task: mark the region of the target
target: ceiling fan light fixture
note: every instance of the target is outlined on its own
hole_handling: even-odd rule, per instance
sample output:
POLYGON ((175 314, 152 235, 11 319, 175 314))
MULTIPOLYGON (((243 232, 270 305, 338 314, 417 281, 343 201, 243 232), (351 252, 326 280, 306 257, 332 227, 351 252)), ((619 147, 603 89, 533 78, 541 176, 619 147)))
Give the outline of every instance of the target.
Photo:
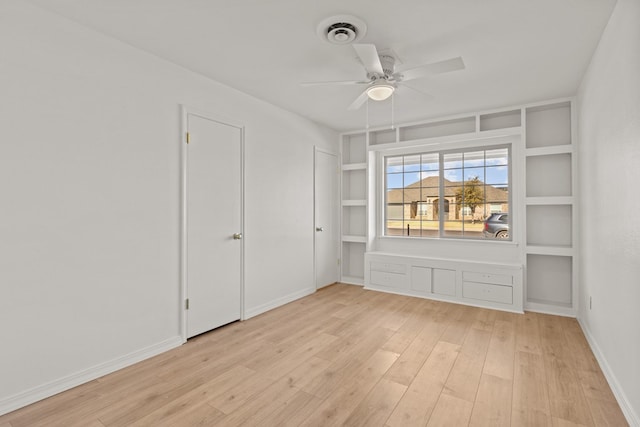
POLYGON ((388 83, 381 83, 379 84, 375 84, 369 87, 366 91, 367 94, 370 99, 376 101, 380 101, 388 99, 392 95, 395 90, 394 86, 388 83))

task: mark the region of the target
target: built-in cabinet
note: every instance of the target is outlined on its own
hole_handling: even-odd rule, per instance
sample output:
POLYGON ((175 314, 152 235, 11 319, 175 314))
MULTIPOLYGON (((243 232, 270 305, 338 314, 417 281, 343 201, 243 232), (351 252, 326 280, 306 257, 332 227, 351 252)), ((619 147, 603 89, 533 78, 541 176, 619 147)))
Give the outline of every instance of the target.
POLYGON ((453 302, 457 302, 475 306, 500 309, 505 311, 522 312, 523 304, 522 265, 471 262, 458 260, 417 257, 368 251, 365 255, 365 285, 370 289, 453 302))
POLYGON ((394 127, 341 134, 342 174, 341 222, 342 228, 341 280, 346 283, 359 284, 375 289, 516 311, 529 310, 569 315, 576 314, 576 233, 577 229, 576 196, 575 122, 571 99, 562 100, 401 125, 394 127), (497 138, 515 135, 518 147, 513 150, 512 207, 517 217, 512 226, 519 228, 512 233, 513 242, 505 243, 519 248, 518 262, 494 262, 478 263, 473 260, 415 256, 408 254, 381 253, 377 248, 376 223, 380 208, 376 201, 375 151, 390 148, 470 139, 497 138))

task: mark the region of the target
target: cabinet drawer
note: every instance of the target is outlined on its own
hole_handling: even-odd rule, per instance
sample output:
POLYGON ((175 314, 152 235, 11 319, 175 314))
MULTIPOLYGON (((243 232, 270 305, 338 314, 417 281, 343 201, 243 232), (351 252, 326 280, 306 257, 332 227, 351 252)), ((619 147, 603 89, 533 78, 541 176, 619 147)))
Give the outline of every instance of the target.
POLYGON ((387 272, 405 274, 406 272, 406 265, 402 264, 389 263, 381 262, 376 262, 372 261, 370 264, 370 269, 373 271, 387 272))
POLYGON ((477 272, 463 271, 463 281, 485 283, 503 285, 513 285, 513 275, 503 274, 485 273, 477 272))
POLYGON ((386 272, 375 271, 371 271, 370 278, 371 284, 376 285, 394 288, 403 288, 406 280, 406 275, 402 274, 386 272))
POLYGON ((497 302, 507 304, 513 304, 513 290, 511 286, 496 285, 483 283, 467 282, 463 282, 463 297, 477 300, 497 302))

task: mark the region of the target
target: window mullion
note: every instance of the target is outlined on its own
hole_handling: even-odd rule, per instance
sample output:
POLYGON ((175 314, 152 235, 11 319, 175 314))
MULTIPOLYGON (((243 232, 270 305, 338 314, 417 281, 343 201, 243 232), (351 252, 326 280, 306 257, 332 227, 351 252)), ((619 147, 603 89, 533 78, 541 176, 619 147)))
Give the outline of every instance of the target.
POLYGON ((439 227, 439 236, 441 239, 444 235, 444 223, 443 219, 444 213, 444 199, 445 195, 444 190, 444 156, 441 151, 439 154, 439 194, 438 205, 439 213, 438 217, 439 227))

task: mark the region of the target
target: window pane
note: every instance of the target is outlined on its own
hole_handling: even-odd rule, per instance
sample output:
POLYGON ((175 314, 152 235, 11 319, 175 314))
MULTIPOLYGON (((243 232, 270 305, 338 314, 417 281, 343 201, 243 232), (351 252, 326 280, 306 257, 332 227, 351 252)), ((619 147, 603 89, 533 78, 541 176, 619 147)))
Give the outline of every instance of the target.
POLYGON ((397 204, 389 205, 388 203, 387 208, 386 217, 390 220, 397 220, 402 221, 403 217, 403 205, 401 204, 397 204))
POLYGON ((484 226, 483 219, 479 219, 475 220, 471 219, 472 220, 465 220, 463 223, 464 232, 463 235, 464 238, 481 239, 483 238, 483 228, 484 226))
POLYGON ((429 154, 423 154, 421 158, 422 160, 422 165, 421 170, 426 171, 439 171, 439 155, 436 153, 431 153, 429 154))
POLYGON ((435 238, 439 237, 439 222, 436 220, 423 220, 421 223, 422 237, 428 237, 435 238))
POLYGON ((443 236, 446 237, 458 237, 456 238, 462 237, 463 234, 462 221, 445 221, 444 225, 444 229, 443 236))
POLYGON ((486 184, 508 184, 508 166, 495 166, 493 167, 486 167, 486 184))
POLYGON ((409 220, 404 222, 404 235, 406 235, 410 237, 421 237, 421 222, 418 220, 409 220))
POLYGON ((403 157, 401 156, 399 157, 387 157, 386 160, 386 172, 389 173, 393 173, 402 172, 403 170, 403 157))
POLYGON ((404 171, 407 172, 416 172, 420 171, 420 155, 414 155, 412 156, 404 156, 404 171))
POLYGON ((420 181, 420 172, 411 172, 407 173, 404 173, 404 187, 407 187, 420 181))
POLYGON ((437 221, 438 219, 437 215, 439 208, 439 194, 438 196, 439 188, 421 188, 421 200, 419 204, 420 219, 423 221, 437 221))
POLYGON ((444 169, 446 169, 461 168, 463 164, 463 154, 461 153, 449 153, 444 155, 444 169))
POLYGON ((453 186, 453 185, 445 187, 445 197, 455 203, 455 199, 458 198, 462 198, 463 194, 463 187, 459 184, 461 183, 455 183, 458 185, 453 186))
POLYGON ((421 201, 420 189, 421 188, 417 187, 415 188, 404 189, 404 203, 416 203, 421 201))
POLYGON ((396 188, 400 189, 403 188, 403 174, 401 173, 388 173, 386 179, 386 187, 389 188, 396 188))
POLYGON ((508 165, 508 148, 503 148, 499 149, 490 150, 486 151, 486 165, 489 166, 504 165, 508 165))
POLYGON ((389 204, 400 204, 400 205, 404 203, 404 191, 401 189, 394 189, 390 190, 387 190, 386 195, 386 203, 389 204))
POLYGON ((485 176, 484 178, 485 171, 483 167, 478 167, 476 168, 465 168, 464 171, 464 181, 468 181, 472 180, 476 177, 482 184, 485 180, 485 176))
POLYGON ((463 154, 464 162, 464 168, 477 167, 484 167, 484 161, 485 151, 478 151, 476 152, 467 152, 463 154))
POLYGON ((463 177, 462 173, 462 169, 453 169, 449 170, 445 170, 444 172, 445 184, 446 187, 448 181, 450 182, 449 185, 460 185, 463 179, 461 178, 463 177))
POLYGON ((439 198, 439 187, 423 187, 421 190, 421 194, 420 201, 423 202, 428 202, 432 203, 439 198))
POLYGON ((392 236, 400 236, 404 235, 403 222, 399 221, 387 220, 386 223, 385 231, 385 235, 392 236))
POLYGON ((435 177, 435 179, 423 182, 422 186, 439 186, 439 182, 438 178, 439 176, 439 172, 440 171, 437 170, 433 171, 422 171, 421 173, 421 177, 423 181, 427 178, 435 177))
POLYGON ((486 194, 486 199, 487 203, 500 203, 508 201, 508 192, 503 188, 496 187, 487 185, 485 188, 486 194))

